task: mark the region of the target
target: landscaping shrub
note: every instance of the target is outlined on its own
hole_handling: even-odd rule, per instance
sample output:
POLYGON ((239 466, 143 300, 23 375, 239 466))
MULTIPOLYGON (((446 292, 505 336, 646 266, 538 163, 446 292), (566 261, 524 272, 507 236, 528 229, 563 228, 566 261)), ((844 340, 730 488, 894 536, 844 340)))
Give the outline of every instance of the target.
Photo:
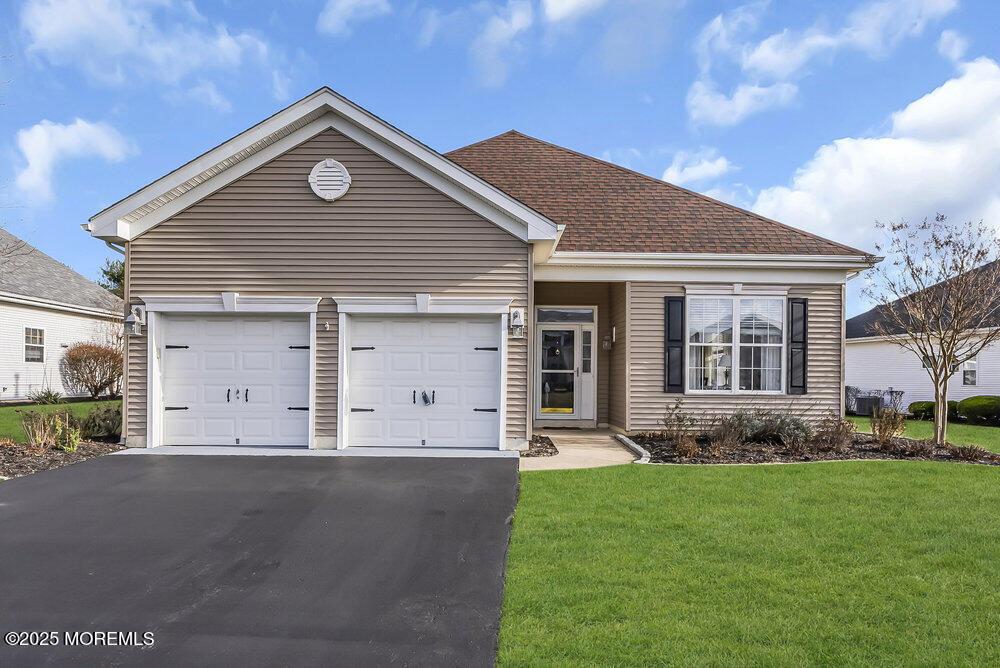
POLYGON ((25 396, 32 402, 36 404, 49 405, 62 403, 63 398, 61 393, 51 388, 48 387, 30 392, 25 396))
POLYGON ((739 446, 748 443, 762 443, 797 447, 802 446, 810 440, 811 434, 809 427, 801 418, 765 410, 746 411, 739 410, 730 415, 717 418, 713 423, 708 435, 711 442, 723 448, 739 446))
POLYGON ((695 418, 683 412, 681 399, 677 399, 673 404, 666 407, 664 413, 664 417, 660 420, 663 427, 661 436, 664 440, 675 443, 679 443, 684 437, 691 434, 695 426, 696 422, 695 418))
POLYGON ((958 459, 964 461, 979 461, 987 457, 990 453, 985 449, 981 447, 973 445, 960 446, 950 445, 948 447, 949 452, 958 459))
POLYGON ((0 448, 10 448, 17 447, 18 443, 14 439, 7 437, 0 437, 0 448))
POLYGON ((120 438, 122 424, 122 414, 120 405, 108 405, 94 407, 80 422, 80 426, 82 437, 87 440, 116 441, 120 438))
POLYGON ((905 428, 905 415, 900 411, 894 408, 884 407, 875 409, 870 419, 872 432, 875 439, 880 445, 885 446, 889 445, 892 439, 902 434, 905 428))
POLYGON ((77 343, 67 349, 60 363, 60 369, 64 383, 68 387, 87 391, 93 399, 102 394, 118 387, 122 376, 123 366, 123 354, 113 347, 94 343, 77 343))
POLYGON ((814 433, 814 443, 819 451, 830 452, 845 452, 852 443, 856 428, 853 422, 842 418, 836 413, 831 411, 817 424, 814 433))
POLYGON ((21 416, 22 426, 28 440, 29 450, 36 454, 41 454, 49 447, 57 447, 68 452, 74 452, 81 441, 81 431, 77 420, 69 413, 44 413, 32 411, 17 411, 21 416))
POLYGON ((699 453, 700 449, 694 434, 683 434, 675 443, 675 448, 679 457, 684 458, 691 458, 696 457, 699 453))
MULTIPOLYGON (((935 415, 935 402, 931 401, 920 401, 911 403, 908 407, 908 413, 912 415, 915 419, 924 420, 933 420, 935 415)), ((960 402, 954 401, 948 401, 948 421, 959 421, 960 415, 958 408, 960 402)))
POLYGON ((971 423, 983 425, 1000 426, 1000 396, 979 395, 967 398, 958 403, 958 413, 971 423))

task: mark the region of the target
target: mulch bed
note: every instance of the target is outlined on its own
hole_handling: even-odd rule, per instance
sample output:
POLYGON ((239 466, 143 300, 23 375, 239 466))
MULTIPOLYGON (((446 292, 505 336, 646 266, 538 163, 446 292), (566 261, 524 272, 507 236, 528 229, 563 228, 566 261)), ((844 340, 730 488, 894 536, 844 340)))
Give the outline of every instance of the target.
POLYGON ((528 450, 521 452, 521 457, 547 457, 557 455, 558 451, 551 439, 548 436, 534 435, 530 441, 528 450))
POLYGON ((33 452, 26 444, 0 444, 0 477, 11 478, 23 476, 80 462, 123 449, 118 443, 92 442, 81 442, 76 451, 71 453, 52 448, 39 453, 33 452))
POLYGON ((893 439, 887 448, 876 442, 870 434, 855 434, 853 442, 842 451, 822 450, 814 446, 808 447, 800 454, 792 454, 781 445, 766 443, 754 443, 726 449, 713 456, 706 444, 702 444, 697 455, 689 458, 680 457, 671 442, 643 435, 632 438, 650 453, 652 463, 717 464, 744 464, 883 459, 936 461, 979 464, 1000 466, 1000 455, 976 448, 953 447, 938 448, 927 442, 901 437, 893 439))

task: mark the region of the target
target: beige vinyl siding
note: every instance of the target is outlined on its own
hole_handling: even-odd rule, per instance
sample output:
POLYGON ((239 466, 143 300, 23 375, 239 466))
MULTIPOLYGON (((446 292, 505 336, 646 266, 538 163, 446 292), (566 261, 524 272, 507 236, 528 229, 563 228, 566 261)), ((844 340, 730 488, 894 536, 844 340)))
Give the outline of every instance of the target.
POLYGON ((609 388, 610 392, 609 413, 609 424, 627 430, 628 390, 629 386, 627 361, 628 357, 628 283, 613 283, 611 287, 611 296, 610 323, 615 329, 615 339, 610 356, 610 371, 609 388))
MULTIPOLYGON (((130 302, 145 294, 203 295, 231 291, 249 295, 281 294, 322 297, 317 318, 316 436, 321 438, 336 436, 338 319, 334 295, 388 296, 421 294, 513 297, 515 307, 527 307, 529 246, 401 169, 331 129, 307 141, 196 204, 133 241, 128 251, 130 302), (352 176, 351 190, 341 199, 330 204, 313 195, 306 179, 314 164, 329 156, 342 162, 352 176)), ((527 428, 527 340, 509 339, 507 436, 524 438, 527 428)), ((129 339, 129 371, 128 434, 134 436, 145 435, 146 337, 129 339)))
POLYGON ((684 295, 683 287, 664 283, 632 282, 629 286, 629 423, 629 430, 645 430, 658 428, 666 406, 678 398, 682 399, 684 407, 701 418, 731 413, 740 408, 765 408, 799 415, 808 419, 816 419, 829 412, 842 413, 842 290, 840 285, 814 286, 797 286, 789 291, 789 297, 806 297, 809 301, 807 394, 798 396, 722 394, 717 395, 667 394, 663 391, 664 369, 664 297, 668 295, 684 295))
POLYGON ((535 284, 534 300, 536 307, 553 306, 596 306, 598 310, 596 340, 593 345, 597 352, 597 393, 596 414, 598 423, 608 423, 609 406, 610 352, 602 349, 601 342, 606 335, 610 337, 610 283, 564 283, 540 282, 535 284))

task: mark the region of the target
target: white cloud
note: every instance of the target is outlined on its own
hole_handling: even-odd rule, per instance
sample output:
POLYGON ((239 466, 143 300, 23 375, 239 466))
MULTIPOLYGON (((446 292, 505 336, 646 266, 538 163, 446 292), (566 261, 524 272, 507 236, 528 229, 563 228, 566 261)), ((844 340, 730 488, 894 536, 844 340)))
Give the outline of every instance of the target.
POLYGON ((191 3, 174 3, 164 0, 28 0, 21 11, 20 24, 27 38, 28 50, 53 64, 77 67, 93 80, 112 85, 145 80, 178 86, 187 78, 212 70, 231 72, 249 63, 268 70, 273 68, 275 55, 267 42, 250 32, 234 30, 222 23, 209 23, 191 3))
POLYGON ((232 103, 221 93, 213 82, 205 80, 200 80, 197 84, 189 89, 183 97, 196 101, 212 108, 220 112, 227 113, 232 110, 232 103))
POLYGON ((839 139, 821 147, 807 163, 797 170, 789 185, 768 188, 758 193, 752 209, 767 216, 871 251, 873 221, 920 220, 941 211, 955 220, 984 219, 1000 227, 1000 114, 1000 66, 991 59, 981 58, 959 66, 959 75, 893 114, 890 131, 880 136, 839 139))
POLYGON ((497 13, 491 14, 482 29, 472 42, 470 49, 470 53, 482 84, 488 87, 498 87, 506 81, 509 71, 509 61, 523 48, 518 38, 533 25, 532 4, 527 0, 508 0, 507 5, 497 13))
POLYGON ((944 30, 939 37, 938 46, 938 52, 944 57, 954 62, 958 62, 962 60, 968 48, 968 42, 964 37, 954 30, 944 30))
POLYGON ((734 125, 753 113, 789 103, 798 92, 791 80, 803 76, 808 65, 818 57, 846 49, 857 50, 873 58, 882 57, 906 38, 922 34, 928 24, 941 18, 956 8, 958 0, 872 0, 850 13, 839 30, 830 31, 818 23, 803 31, 783 30, 755 43, 748 37, 758 27, 760 15, 768 8, 768 2, 754 2, 716 16, 703 27, 695 44, 695 51, 700 70, 699 78, 693 83, 688 96, 689 117, 697 124, 734 125), (738 84, 730 96, 719 92, 712 75, 720 60, 736 65, 746 80, 738 84), (712 105, 719 101, 727 107, 721 111, 715 111, 712 105))
POLYGON ((327 0, 317 20, 317 28, 320 32, 333 35, 346 36, 351 34, 353 24, 387 15, 392 12, 392 8, 388 0, 327 0))
POLYGON ((689 116, 695 123, 722 126, 736 125, 750 115, 771 108, 786 106, 794 99, 797 93, 797 88, 794 84, 783 82, 768 85, 740 84, 729 96, 717 90, 711 80, 696 80, 688 91, 686 103, 689 116))
POLYGON ((606 4, 606 0, 542 0, 541 4, 546 20, 550 22, 558 22, 566 20, 571 20, 600 8, 606 4))
POLYGON ((17 145, 26 163, 17 173, 15 182, 18 188, 37 200, 48 201, 54 196, 52 181, 53 172, 58 163, 73 158, 96 156, 110 162, 119 162, 135 151, 132 146, 113 126, 100 122, 94 123, 78 118, 69 124, 61 124, 43 120, 31 127, 19 130, 16 137, 17 145))
POLYGON ((674 154, 671 164, 663 173, 662 180, 678 185, 683 185, 717 179, 731 172, 735 168, 725 156, 719 155, 717 150, 713 148, 703 148, 696 152, 680 151, 674 154))

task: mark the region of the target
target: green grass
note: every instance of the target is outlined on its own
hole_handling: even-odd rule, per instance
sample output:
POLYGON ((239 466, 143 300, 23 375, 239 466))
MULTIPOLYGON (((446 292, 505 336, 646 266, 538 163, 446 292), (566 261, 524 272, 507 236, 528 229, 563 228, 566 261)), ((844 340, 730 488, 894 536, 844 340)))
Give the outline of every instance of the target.
POLYGON ((839 462, 801 465, 743 466, 623 466, 586 470, 524 473, 510 548, 499 650, 499 665, 818 665, 1000 665, 1000 515, 1000 467, 920 462, 839 462))
POLYGON ((112 405, 121 403, 120 399, 113 400, 87 401, 48 405, 9 406, 0 407, 0 438, 11 438, 18 442, 26 442, 26 437, 21 425, 21 416, 15 411, 20 410, 28 410, 47 413, 56 412, 69 412, 78 417, 83 417, 94 407, 98 405, 112 405))
MULTIPOLYGON (((1000 452, 1000 428, 994 427, 969 425, 958 423, 949 423, 947 434, 948 441, 957 445, 977 445, 993 452, 1000 452)), ((925 421, 909 419, 906 423, 905 436, 916 439, 928 439, 933 437, 934 425, 932 421, 925 421)), ((859 431, 870 432, 870 421, 868 417, 849 416, 848 419, 855 423, 859 431)))

